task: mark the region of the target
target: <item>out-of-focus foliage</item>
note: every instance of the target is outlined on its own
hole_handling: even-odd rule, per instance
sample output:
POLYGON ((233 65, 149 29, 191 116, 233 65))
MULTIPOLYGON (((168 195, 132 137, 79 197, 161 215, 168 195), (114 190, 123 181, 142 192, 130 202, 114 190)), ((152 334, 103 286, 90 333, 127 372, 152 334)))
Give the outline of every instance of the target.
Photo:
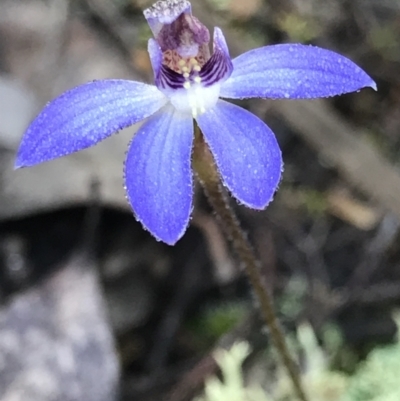
POLYGON ((307 289, 307 283, 302 277, 298 276, 293 276, 288 282, 282 297, 279 300, 279 310, 285 318, 289 319, 293 319, 298 317, 302 310, 307 289))
MULTIPOLYGON (((400 387, 399 383, 400 361, 400 339, 395 344, 374 349, 352 377, 346 394, 341 401, 396 401, 400 400, 400 387)), ((396 315, 396 320, 398 328, 400 328, 400 315, 396 315)))
MULTIPOLYGON (((309 397, 310 401, 338 401, 347 388, 349 377, 340 372, 329 370, 330 360, 326 353, 318 343, 314 333, 310 325, 303 323, 297 328, 297 339, 304 353, 304 360, 303 362, 304 368, 302 377, 303 385, 309 397)), ((285 401, 295 401, 296 398, 292 395, 292 386, 285 371, 282 368, 277 375, 277 382, 273 398, 274 400, 285 401)), ((335 332, 333 328, 332 337, 335 332)), ((338 345, 337 341, 334 342, 338 345)))
POLYGON ((205 387, 204 396, 195 400, 197 401, 223 401, 227 400, 232 401, 272 401, 260 387, 245 387, 241 366, 243 362, 249 354, 249 347, 247 343, 242 342, 234 344, 232 348, 228 351, 224 350, 218 350, 215 354, 215 358, 222 371, 223 381, 214 376, 208 380, 205 387))
POLYGON ((316 38, 319 34, 320 29, 314 19, 308 18, 302 18, 301 16, 294 14, 287 13, 282 15, 278 21, 278 25, 281 29, 287 33, 290 38, 294 41, 301 42, 307 42, 312 40, 316 38))
POLYGON ((194 337, 198 338, 201 344, 205 344, 207 348, 213 344, 223 335, 233 329, 249 312, 250 308, 248 304, 243 302, 229 302, 219 305, 215 305, 204 308, 197 318, 191 320, 188 328, 194 337))
MULTIPOLYGON (((297 339, 304 353, 303 370, 302 380, 310 401, 400 401, 399 373, 400 369, 400 340, 395 344, 373 349, 365 361, 361 363, 352 375, 330 370, 330 361, 322 347, 318 343, 312 328, 307 324, 301 324, 297 331, 297 339)), ((194 401, 295 401, 292 391, 291 383, 288 379, 285 371, 281 369, 275 373, 274 386, 268 393, 262 387, 251 384, 247 385, 242 370, 242 364, 250 352, 248 344, 242 342, 234 345, 229 351, 219 349, 215 354, 215 358, 222 371, 222 381, 215 376, 208 380, 205 387, 204 395, 194 401)), ((339 343, 333 328, 334 347, 338 347, 339 343)), ((396 320, 399 328, 400 322, 399 315, 396 320)))

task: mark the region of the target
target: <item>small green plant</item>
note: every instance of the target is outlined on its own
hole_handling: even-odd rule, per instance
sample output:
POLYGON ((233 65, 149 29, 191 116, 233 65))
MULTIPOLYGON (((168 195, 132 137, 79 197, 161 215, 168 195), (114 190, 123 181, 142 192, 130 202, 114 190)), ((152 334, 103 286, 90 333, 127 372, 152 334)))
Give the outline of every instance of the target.
POLYGON ((245 387, 242 371, 242 364, 249 354, 250 349, 248 344, 244 342, 240 342, 233 345, 229 351, 225 350, 217 350, 214 355, 222 373, 223 379, 221 380, 214 376, 208 379, 205 386, 204 396, 196 399, 196 401, 272 401, 262 389, 254 386, 250 387, 245 387))
MULTIPOLYGON (((400 337, 395 344, 381 347, 374 349, 360 366, 352 377, 347 391, 345 395, 340 401, 400 401, 400 382, 399 378, 400 366, 400 337)), ((400 314, 396 313, 395 318, 399 331, 400 325, 400 314)))
MULTIPOLYGON (((319 344, 310 325, 303 323, 297 328, 296 341, 303 351, 303 364, 302 380, 310 401, 400 401, 400 383, 399 379, 400 365, 400 338, 395 344, 380 347, 373 350, 364 362, 360 363, 353 375, 350 375, 329 369, 330 359, 319 344)), ((215 358, 222 372, 222 380, 213 376, 206 381, 204 395, 194 401, 296 401, 291 384, 283 369, 278 369, 271 377, 270 382, 258 386, 254 384, 246 385, 243 376, 242 365, 251 350, 246 342, 236 343, 230 350, 216 350, 215 358), (267 387, 271 390, 268 394, 262 387, 267 387)), ((340 341, 337 337, 337 330, 333 329, 335 348, 340 346, 340 341)), ((400 327, 400 314, 395 316, 398 327, 400 327)))
MULTIPOLYGON (((304 356, 302 377, 303 384, 307 391, 310 401, 338 401, 348 386, 348 376, 340 372, 329 370, 330 360, 326 353, 318 343, 314 332, 311 326, 307 323, 303 323, 297 328, 296 339, 303 351, 304 356)), ((276 388, 274 392, 274 400, 279 401, 294 401, 296 400, 292 392, 291 386, 283 372, 277 375, 277 381, 276 388)))

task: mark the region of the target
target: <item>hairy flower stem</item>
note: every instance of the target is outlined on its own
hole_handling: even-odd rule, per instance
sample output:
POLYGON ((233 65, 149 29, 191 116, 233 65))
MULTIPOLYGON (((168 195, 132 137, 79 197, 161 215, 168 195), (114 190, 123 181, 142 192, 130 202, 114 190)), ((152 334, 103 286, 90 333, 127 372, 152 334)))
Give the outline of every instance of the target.
POLYGON ((259 304, 263 316, 269 329, 273 343, 275 346, 283 363, 287 370, 293 385, 296 396, 302 401, 308 401, 303 389, 299 372, 295 363, 292 359, 286 344, 285 338, 276 315, 274 311, 272 298, 263 282, 259 267, 259 263, 249 242, 246 235, 243 231, 237 218, 221 185, 221 181, 212 156, 207 145, 204 141, 203 136, 198 127, 196 127, 193 161, 193 167, 209 201, 214 210, 221 225, 226 234, 232 243, 233 247, 245 269, 259 304))

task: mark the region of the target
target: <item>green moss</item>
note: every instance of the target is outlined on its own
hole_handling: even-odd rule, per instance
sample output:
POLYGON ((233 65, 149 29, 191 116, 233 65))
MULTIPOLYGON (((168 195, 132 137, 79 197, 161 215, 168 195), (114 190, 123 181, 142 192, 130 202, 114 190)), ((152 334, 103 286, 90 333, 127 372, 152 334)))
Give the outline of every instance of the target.
MULTIPOLYGON (((365 361, 359 364, 354 374, 350 375, 330 369, 330 355, 334 354, 341 346, 342 342, 336 328, 326 330, 324 337, 330 343, 327 352, 320 346, 310 325, 305 323, 298 326, 296 338, 303 352, 302 371, 302 381, 310 401, 400 401, 400 383, 399 379, 400 365, 400 341, 395 344, 377 348, 373 350, 365 361)), ((246 385, 243 378, 242 365, 249 353, 249 346, 245 343, 237 343, 228 351, 219 349, 215 354, 215 358, 222 371, 222 380, 216 377, 209 378, 206 383, 204 395, 194 401, 296 401, 292 389, 292 385, 284 368, 280 366, 269 379, 268 385, 263 382, 263 387, 271 388, 271 394, 266 393, 260 385, 246 385)), ((396 320, 400 328, 400 317, 396 316, 396 320)))
POLYGON ((234 328, 249 312, 250 307, 247 303, 231 302, 230 303, 226 303, 216 306, 208 307, 197 317, 189 322, 188 328, 198 339, 200 343, 202 343, 207 348, 216 342, 220 337, 234 328))
POLYGON ((399 378, 400 366, 400 343, 376 349, 372 351, 365 362, 363 363, 352 377, 348 390, 341 401, 387 401, 391 400, 396 401, 400 400, 400 382, 399 378))

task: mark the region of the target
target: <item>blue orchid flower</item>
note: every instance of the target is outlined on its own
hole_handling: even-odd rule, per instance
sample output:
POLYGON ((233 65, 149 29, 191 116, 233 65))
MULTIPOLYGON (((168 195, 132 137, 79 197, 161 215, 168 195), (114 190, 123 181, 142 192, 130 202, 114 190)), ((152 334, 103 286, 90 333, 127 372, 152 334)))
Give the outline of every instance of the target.
POLYGON ((66 92, 48 104, 29 126, 22 140, 15 163, 16 168, 30 166, 90 147, 114 133, 140 121, 145 120, 130 143, 125 162, 125 185, 128 200, 138 220, 158 239, 172 245, 182 236, 188 225, 191 213, 193 188, 191 166, 191 157, 194 134, 193 118, 198 124, 212 153, 224 184, 239 202, 254 209, 264 209, 271 200, 281 178, 282 162, 280 149, 271 129, 255 115, 220 98, 238 99, 258 97, 276 99, 305 99, 331 96, 359 90, 364 87, 376 88, 374 81, 352 61, 334 52, 311 46, 298 44, 284 44, 257 48, 231 60, 223 32, 218 28, 214 28, 213 53, 209 51, 210 34, 206 27, 192 15, 190 2, 184 0, 163 0, 143 12, 155 36, 147 44, 154 74, 155 86, 128 80, 99 80, 82 85, 66 92))

